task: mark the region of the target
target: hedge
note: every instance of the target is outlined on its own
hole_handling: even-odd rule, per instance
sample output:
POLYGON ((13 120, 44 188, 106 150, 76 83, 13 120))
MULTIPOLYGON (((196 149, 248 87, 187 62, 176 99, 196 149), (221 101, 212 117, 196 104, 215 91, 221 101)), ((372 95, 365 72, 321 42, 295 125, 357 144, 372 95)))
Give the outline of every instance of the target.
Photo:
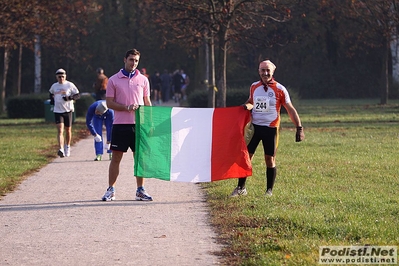
MULTIPOLYGON (((9 98, 6 103, 7 111, 8 118, 45 118, 45 101, 48 100, 48 94, 30 94, 28 95, 23 95, 9 98)), ((80 99, 75 101, 75 111, 77 117, 85 117, 87 111, 89 107, 95 100, 91 95, 87 94, 82 94, 80 99)))

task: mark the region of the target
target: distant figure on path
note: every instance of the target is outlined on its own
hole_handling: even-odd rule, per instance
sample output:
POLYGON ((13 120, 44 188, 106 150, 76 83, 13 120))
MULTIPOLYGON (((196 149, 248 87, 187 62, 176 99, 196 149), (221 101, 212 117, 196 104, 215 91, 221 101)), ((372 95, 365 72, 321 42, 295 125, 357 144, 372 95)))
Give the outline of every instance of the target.
POLYGON ((105 100, 106 88, 107 88, 108 78, 104 73, 104 71, 102 68, 98 68, 96 71, 97 75, 96 81, 94 82, 93 86, 96 100, 105 100))
POLYGON ((170 100, 171 91, 171 87, 172 79, 170 74, 169 74, 167 69, 166 68, 161 76, 160 75, 161 81, 161 93, 162 101, 166 103, 167 102, 170 100))
POLYGON ((66 71, 60 68, 56 72, 56 77, 58 81, 52 85, 49 91, 50 100, 50 104, 55 106, 53 110, 55 118, 55 122, 57 129, 57 138, 59 149, 57 155, 62 158, 66 156, 69 157, 71 150, 70 145, 72 137, 72 114, 74 110, 74 101, 80 98, 79 90, 77 88, 72 82, 66 80, 66 71), (65 139, 64 136, 64 129, 65 131, 65 139))

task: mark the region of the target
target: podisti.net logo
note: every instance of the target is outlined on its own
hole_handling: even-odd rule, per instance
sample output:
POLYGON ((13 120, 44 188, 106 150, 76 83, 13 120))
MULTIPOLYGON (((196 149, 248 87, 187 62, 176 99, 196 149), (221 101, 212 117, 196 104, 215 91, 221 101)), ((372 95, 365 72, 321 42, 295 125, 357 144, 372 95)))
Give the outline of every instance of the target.
POLYGON ((319 246, 319 264, 384 264, 397 264, 397 246, 319 246))

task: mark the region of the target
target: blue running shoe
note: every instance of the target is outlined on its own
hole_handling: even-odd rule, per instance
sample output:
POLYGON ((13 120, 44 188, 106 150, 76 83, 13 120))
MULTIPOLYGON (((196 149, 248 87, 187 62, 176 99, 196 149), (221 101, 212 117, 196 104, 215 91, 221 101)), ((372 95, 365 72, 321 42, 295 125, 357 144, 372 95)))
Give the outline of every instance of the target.
POLYGON ((114 187, 109 187, 106 192, 102 198, 103 201, 111 201, 115 200, 115 191, 114 187))
POLYGON ((151 196, 147 193, 143 187, 139 188, 138 188, 136 192, 136 200, 139 201, 151 201, 153 200, 151 196))

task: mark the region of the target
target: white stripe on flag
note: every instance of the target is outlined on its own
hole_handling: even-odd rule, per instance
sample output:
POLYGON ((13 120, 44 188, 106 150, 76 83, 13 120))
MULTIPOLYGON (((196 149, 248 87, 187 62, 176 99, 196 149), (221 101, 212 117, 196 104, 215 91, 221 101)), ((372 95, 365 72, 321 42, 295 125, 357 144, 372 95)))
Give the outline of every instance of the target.
POLYGON ((205 108, 199 112, 195 109, 185 108, 172 108, 172 127, 171 168, 171 177, 170 181, 195 182, 211 182, 211 159, 212 137, 212 128, 213 108, 205 108), (194 172, 194 177, 190 179, 193 175, 194 172))

